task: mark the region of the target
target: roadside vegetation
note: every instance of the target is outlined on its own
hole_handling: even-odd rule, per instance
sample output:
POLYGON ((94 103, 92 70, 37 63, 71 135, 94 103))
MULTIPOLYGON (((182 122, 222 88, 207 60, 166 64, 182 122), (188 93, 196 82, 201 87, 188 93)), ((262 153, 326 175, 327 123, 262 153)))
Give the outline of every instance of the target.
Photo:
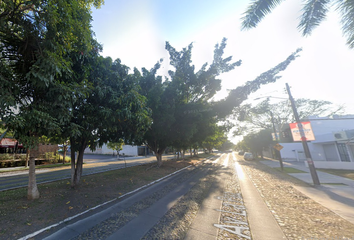
MULTIPOLYGON (((289 173, 305 173, 307 172, 301 171, 301 170, 289 167, 284 167, 283 169, 284 171, 282 172, 289 173)), ((279 167, 277 168, 273 168, 279 171, 281 171, 281 168, 279 167)))
POLYGON ((45 184, 38 185, 42 197, 36 201, 28 201, 26 197, 26 189, 24 188, 0 192, 0 239, 16 239, 27 234, 31 233, 75 215, 95 206, 119 197, 124 194, 147 184, 185 167, 197 163, 209 155, 202 154, 198 157, 189 157, 184 160, 174 160, 164 161, 164 164, 159 168, 151 168, 152 164, 148 164, 91 175, 83 177, 80 185, 76 188, 71 188, 69 179, 45 184))
MULTIPOLYGON (((15 167, 19 167, 23 166, 25 169, 26 163, 26 161, 28 161, 26 154, 0 154, 0 169, 5 170, 7 169, 3 169, 1 168, 15 167)), ((48 152, 38 157, 35 162, 36 166, 36 168, 39 168, 39 165, 45 166, 46 165, 51 165, 61 163, 62 165, 66 163, 70 163, 70 157, 65 157, 65 161, 63 163, 63 156, 62 156, 57 153, 52 152, 48 152)))
POLYGON ((269 70, 262 73, 253 80, 241 79, 245 83, 231 90, 226 98, 216 101, 214 95, 221 90, 221 78, 222 74, 232 71, 241 65, 241 60, 234 61, 232 56, 223 56, 227 46, 226 37, 215 45, 213 59, 198 69, 192 63, 193 43, 178 51, 166 40, 165 48, 169 55, 170 70, 163 76, 158 75, 162 59, 151 69, 139 69, 124 65, 121 60, 100 56, 103 49, 90 28, 92 8, 98 8, 105 2, 101 0, 81 0, 73 2, 68 0, 44 1, 18 1, 5 0, 0 18, 0 48, 1 52, 0 69, 0 123, 3 129, 8 132, 29 151, 29 174, 28 199, 32 200, 40 197, 35 176, 35 159, 39 156, 38 145, 43 139, 65 146, 70 145, 72 174, 70 184, 74 189, 81 181, 84 149, 88 147, 92 150, 109 142, 118 143, 123 139, 125 144, 146 145, 155 153, 158 167, 162 166, 161 154, 170 146, 183 155, 188 150, 203 148, 210 151, 227 142, 226 134, 233 126, 228 120, 228 116, 243 102, 263 85, 277 81, 280 77, 279 73, 285 70, 297 57, 301 49, 297 49, 281 62, 269 70))

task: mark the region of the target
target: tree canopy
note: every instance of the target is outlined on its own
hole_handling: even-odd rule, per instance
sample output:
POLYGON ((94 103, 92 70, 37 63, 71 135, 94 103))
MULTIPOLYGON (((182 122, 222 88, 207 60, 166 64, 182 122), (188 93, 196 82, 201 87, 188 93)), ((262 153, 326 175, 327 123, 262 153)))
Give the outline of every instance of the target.
POLYGON ((77 84, 61 81, 60 76, 72 73, 72 62, 69 54, 74 51, 83 52, 92 49, 91 42, 92 34, 90 28, 91 15, 90 10, 92 5, 97 7, 103 2, 99 0, 87 0, 71 1, 67 0, 31 1, 19 1, 5 0, 0 2, 0 113, 1 119, 9 130, 13 131, 14 137, 22 142, 26 148, 31 148, 28 199, 34 199, 40 196, 35 182, 34 165, 34 159, 36 155, 36 147, 39 141, 39 137, 43 135, 49 135, 57 133, 61 126, 68 121, 68 111, 71 106, 70 97, 77 84))
POLYGON ((149 71, 145 69, 142 70, 142 76, 139 83, 141 86, 141 93, 148 98, 148 105, 152 110, 152 125, 145 135, 145 139, 149 147, 155 152, 159 165, 162 165, 161 155, 169 145, 179 150, 190 148, 194 145, 201 145, 207 138, 216 135, 214 130, 216 123, 225 119, 232 111, 236 107, 246 100, 249 94, 258 90, 262 85, 275 81, 280 78, 279 73, 284 70, 297 56, 299 49, 288 57, 287 59, 268 71, 262 74, 253 81, 249 81, 244 85, 232 90, 227 98, 220 101, 213 101, 212 98, 221 88, 221 80, 218 78, 220 74, 233 70, 236 66, 240 66, 241 60, 232 63, 232 57, 223 58, 223 54, 226 47, 226 39, 223 39, 221 43, 215 45, 213 62, 211 64, 205 63, 197 72, 191 60, 193 45, 191 44, 179 52, 167 42, 166 49, 169 53, 170 57, 170 62, 173 68, 169 73, 169 78, 162 82, 162 77, 155 75, 160 65, 156 64, 154 68, 149 71))
MULTIPOLYGON (((251 132, 257 132, 262 129, 272 129, 272 118, 277 127, 282 128, 282 126, 295 121, 294 115, 292 109, 289 105, 289 101, 285 100, 271 105, 269 97, 267 99, 254 106, 250 104, 243 105, 234 110, 234 117, 239 118, 238 125, 238 129, 234 133, 234 135, 242 135, 251 132), (240 115, 242 115, 242 119, 239 119, 240 115)), ((330 116, 343 113, 343 106, 335 106, 329 101, 305 99, 296 99, 295 101, 300 119, 305 119, 311 116, 330 116)))

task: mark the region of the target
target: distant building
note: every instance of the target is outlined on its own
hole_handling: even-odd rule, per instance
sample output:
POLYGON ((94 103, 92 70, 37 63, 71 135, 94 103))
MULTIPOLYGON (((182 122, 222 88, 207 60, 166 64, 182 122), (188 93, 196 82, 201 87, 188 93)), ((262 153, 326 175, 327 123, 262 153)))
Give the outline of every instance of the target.
MULTIPOLYGON (((149 149, 145 146, 127 145, 123 145, 122 149, 123 150, 119 151, 120 155, 133 156, 144 156, 146 152, 147 155, 151 153, 150 152, 149 149)), ((109 149, 105 143, 101 148, 96 148, 96 150, 94 151, 92 151, 88 148, 85 149, 84 153, 93 154, 105 154, 110 155, 117 154, 117 152, 112 150, 113 149, 109 149)))
POLYGON ((0 142, 0 153, 14 153, 15 149, 17 151, 22 151, 23 149, 23 145, 18 143, 18 141, 14 139, 10 138, 2 138, 0 142))
MULTIPOLYGON (((313 132, 316 140, 307 142, 311 153, 312 159, 315 163, 316 168, 348 169, 354 169, 354 115, 346 115, 344 116, 335 116, 332 118, 309 117, 306 121, 310 121, 313 132)), ((280 152, 283 160, 306 161, 306 159, 301 142, 286 143, 279 143, 284 147, 280 152)))
MULTIPOLYGON (((14 153, 15 150, 17 154, 18 153, 24 153, 27 151, 26 150, 21 143, 19 143, 16 139, 10 138, 3 138, 0 142, 0 153, 14 153)), ((59 148, 57 144, 43 143, 38 145, 39 153, 40 154, 44 154, 50 152, 57 152, 59 148)))

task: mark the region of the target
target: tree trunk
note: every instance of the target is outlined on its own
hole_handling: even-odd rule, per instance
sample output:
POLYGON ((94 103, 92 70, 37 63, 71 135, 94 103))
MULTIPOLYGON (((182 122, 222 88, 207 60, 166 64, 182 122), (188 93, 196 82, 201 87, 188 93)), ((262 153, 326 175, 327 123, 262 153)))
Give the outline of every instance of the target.
POLYGON ((189 151, 190 149, 190 156, 191 158, 193 153, 192 152, 192 148, 190 147, 189 151))
POLYGON ((162 165, 162 152, 161 154, 158 150, 158 152, 156 152, 156 155, 155 153, 157 159, 157 163, 158 167, 161 167, 162 165))
POLYGON ((63 164, 65 164, 65 160, 67 152, 67 148, 69 147, 65 146, 64 145, 63 143, 63 164))
POLYGON ((28 168, 29 166, 29 154, 30 150, 28 148, 26 151, 26 160, 25 167, 28 168))
POLYGON ((182 153, 183 160, 185 160, 185 148, 184 150, 183 148, 182 153))
MULTIPOLYGON (((82 144, 78 152, 77 160, 76 163, 76 167, 74 163, 75 170, 74 172, 74 176, 72 176, 72 180, 71 185, 72 187, 76 187, 80 182, 81 177, 82 175, 83 163, 83 159, 84 151, 86 147, 86 144, 82 144)), ((72 172, 73 174, 73 170, 72 168, 72 172)), ((72 164, 71 166, 73 166, 72 164)))
POLYGON ((33 148, 33 149, 30 150, 29 167, 29 176, 28 187, 27 198, 30 200, 38 199, 40 196, 40 194, 38 190, 36 182, 35 165, 35 159, 38 155, 38 150, 33 148))
POLYGON ((75 155, 75 150, 74 152, 72 148, 71 151, 71 186, 74 187, 73 184, 74 183, 75 169, 76 162, 75 155))
POLYGON ((157 144, 152 142, 151 144, 148 144, 149 149, 155 154, 157 161, 157 162, 158 167, 161 167, 163 163, 162 160, 162 155, 166 148, 167 147, 159 149, 157 144))

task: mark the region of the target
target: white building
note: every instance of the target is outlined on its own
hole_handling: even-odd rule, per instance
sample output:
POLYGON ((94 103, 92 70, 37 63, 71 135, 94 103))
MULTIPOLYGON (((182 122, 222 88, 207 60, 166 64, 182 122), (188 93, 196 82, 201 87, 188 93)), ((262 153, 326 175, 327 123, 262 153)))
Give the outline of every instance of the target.
MULTIPOLYGON (((309 149, 316 168, 348 169, 354 169, 354 115, 347 115, 345 116, 335 116, 332 118, 309 117, 308 121, 310 121, 313 132, 316 140, 308 142, 309 149)), ((306 159, 301 142, 296 142, 292 143, 279 143, 284 147, 280 152, 283 160, 306 161, 306 159)))
MULTIPOLYGON (((123 145, 122 149, 123 150, 119 151, 120 155, 131 156, 135 156, 142 155, 146 154, 144 153, 145 151, 144 146, 128 145, 123 145)), ((93 154, 102 154, 113 155, 113 150, 108 148, 106 144, 105 144, 100 148, 95 148, 97 149, 93 152, 88 148, 85 149, 84 153, 93 154)), ((115 152, 114 150, 114 154, 117 154, 116 150, 115 152)), ((147 152, 148 154, 148 151, 147 152)))

